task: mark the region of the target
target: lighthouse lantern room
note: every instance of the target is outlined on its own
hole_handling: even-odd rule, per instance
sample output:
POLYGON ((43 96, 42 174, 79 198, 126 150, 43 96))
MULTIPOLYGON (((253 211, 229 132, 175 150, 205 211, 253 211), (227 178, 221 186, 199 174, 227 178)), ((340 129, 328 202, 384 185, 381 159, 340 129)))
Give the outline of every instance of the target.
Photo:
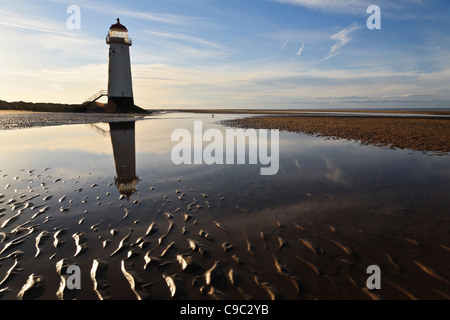
POLYGON ((117 19, 117 24, 112 24, 106 37, 106 42, 109 46, 109 57, 108 80, 108 106, 112 111, 119 112, 126 111, 134 106, 130 58, 129 48, 132 44, 132 41, 128 34, 127 28, 121 24, 119 19, 117 19))

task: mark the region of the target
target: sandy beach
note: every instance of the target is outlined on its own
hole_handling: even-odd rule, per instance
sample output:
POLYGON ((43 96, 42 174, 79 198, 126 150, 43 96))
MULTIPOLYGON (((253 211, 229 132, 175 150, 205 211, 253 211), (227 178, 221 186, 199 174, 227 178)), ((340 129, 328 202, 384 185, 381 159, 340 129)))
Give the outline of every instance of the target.
POLYGON ((34 118, 5 116, 6 122, 29 130, 16 130, 9 126, 1 134, 5 155, 0 172, 0 299, 121 300, 283 300, 450 299, 450 276, 448 269, 450 247, 447 190, 448 163, 445 158, 401 151, 335 142, 319 135, 362 141, 372 144, 391 143, 398 134, 399 143, 419 141, 418 150, 448 151, 448 119, 426 119, 305 116, 260 116, 235 120, 207 115, 179 114, 135 122, 136 118, 96 116, 81 118, 76 115, 44 115, 35 113, 34 118), (170 160, 170 133, 177 128, 190 126, 196 118, 206 125, 223 130, 229 126, 260 128, 277 128, 287 132, 281 135, 280 173, 270 177, 261 177, 256 166, 174 166, 170 160), (75 122, 91 121, 133 121, 127 126, 120 126, 111 136, 75 122), (381 290, 371 290, 366 288, 367 268, 376 264, 382 269, 381 290), (73 264, 81 269, 81 290, 67 289, 68 269, 73 264), (121 171, 133 175, 133 190, 126 196, 120 188, 121 171), (109 147, 110 152, 90 153, 87 144, 109 147), (166 146, 166 151, 154 152, 158 144, 166 146), (47 139, 39 148, 33 146, 40 144, 44 131, 47 139))
POLYGON ((296 116, 257 116, 244 119, 239 119, 225 122, 229 125, 247 128, 276 129, 293 132, 309 134, 328 137, 345 139, 378 146, 386 146, 392 148, 408 149, 420 151, 450 152, 450 119, 409 117, 385 117, 369 116, 365 117, 331 116, 309 116, 305 115, 301 116, 296 116))
POLYGON ((92 124, 102 122, 134 121, 143 118, 143 115, 133 114, 118 114, 112 113, 108 114, 104 113, 78 113, 44 112, 16 111, 4 110, 0 110, 0 130, 23 129, 27 128, 53 126, 75 124, 92 124))

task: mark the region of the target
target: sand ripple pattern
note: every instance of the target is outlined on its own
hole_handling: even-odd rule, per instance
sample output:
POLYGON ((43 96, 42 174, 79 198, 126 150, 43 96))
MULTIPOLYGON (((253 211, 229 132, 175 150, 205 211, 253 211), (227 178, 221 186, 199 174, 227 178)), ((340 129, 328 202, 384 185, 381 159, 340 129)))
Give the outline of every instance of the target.
POLYGON ((450 299, 450 271, 439 262, 449 260, 450 241, 444 239, 441 243, 426 242, 426 238, 414 238, 398 229, 394 236, 366 227, 371 225, 370 215, 358 214, 354 220, 337 220, 331 215, 320 214, 327 208, 322 204, 332 201, 327 195, 305 195, 300 203, 290 206, 254 211, 237 206, 231 195, 209 194, 207 188, 197 189, 178 180, 176 190, 159 190, 156 183, 146 192, 142 191, 127 199, 116 194, 113 183, 102 183, 101 179, 92 175, 84 180, 63 177, 55 170, 46 167, 45 171, 31 170, 22 172, 17 179, 8 180, 7 187, 0 196, 0 299, 129 299, 134 300, 157 299, 274 299, 450 299), (382 269, 382 289, 369 291, 366 287, 366 267, 377 263, 382 269), (81 289, 68 289, 67 282, 70 276, 68 269, 72 264, 81 268, 81 289), (69 210, 62 213, 59 209, 60 200, 69 210), (25 186, 28 193, 16 191, 25 186))

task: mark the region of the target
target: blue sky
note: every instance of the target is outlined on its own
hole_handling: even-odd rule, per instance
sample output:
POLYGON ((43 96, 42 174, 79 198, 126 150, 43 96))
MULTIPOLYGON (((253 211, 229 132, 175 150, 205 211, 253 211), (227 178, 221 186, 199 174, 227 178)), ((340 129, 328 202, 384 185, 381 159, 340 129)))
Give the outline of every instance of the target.
POLYGON ((135 104, 148 108, 338 108, 450 107, 450 1, 440 0, 167 0, 140 1, 46 0, 0 0, 0 32, 2 36, 0 55, 0 100, 16 101, 79 103, 94 93, 107 87, 108 48, 104 40, 109 27, 119 17, 130 33, 133 43, 131 51, 135 104), (365 10, 373 3, 381 8, 381 30, 370 30, 365 26, 369 15, 365 10), (72 15, 66 11, 71 4, 80 7, 80 29, 68 29, 65 22, 72 15))

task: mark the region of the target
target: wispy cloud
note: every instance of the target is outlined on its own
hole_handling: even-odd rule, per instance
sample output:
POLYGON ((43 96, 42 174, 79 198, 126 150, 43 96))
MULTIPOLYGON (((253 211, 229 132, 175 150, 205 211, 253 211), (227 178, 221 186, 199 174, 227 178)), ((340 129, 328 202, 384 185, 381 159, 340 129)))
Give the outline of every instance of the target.
POLYGON ((310 9, 329 12, 338 12, 351 14, 359 12, 360 14, 366 12, 361 10, 363 8, 367 8, 367 6, 371 4, 369 0, 306 0, 275 0, 275 1, 289 4, 302 6, 310 9))
MULTIPOLYGON (((122 17, 127 17, 142 20, 174 25, 191 25, 200 21, 202 19, 189 16, 176 14, 160 13, 149 11, 141 11, 128 9, 131 5, 119 6, 110 2, 112 1, 101 1, 81 0, 77 0, 75 3, 80 6, 82 10, 87 9, 106 15, 116 15, 122 17)), ((74 4, 73 0, 49 0, 47 1, 69 5, 74 4)))
MULTIPOLYGON (((148 12, 144 12, 129 10, 125 10, 117 9, 112 11, 114 14, 132 18, 145 20, 162 23, 168 24, 179 25, 192 25, 199 22, 195 17, 172 14, 167 14, 148 12)), ((104 8, 90 7, 94 9, 104 10, 104 8)))
MULTIPOLYGON (((295 106, 314 107, 340 106, 359 103, 383 106, 387 103, 415 106, 419 103, 426 106, 441 105, 449 102, 448 89, 441 83, 447 83, 450 75, 448 70, 430 74, 425 74, 418 72, 402 72, 363 70, 313 70, 288 62, 277 64, 253 64, 241 63, 206 66, 177 66, 166 64, 133 64, 133 86, 136 104, 147 108, 193 107, 247 108, 258 107, 291 107, 295 106)), ((25 100, 79 103, 96 91, 104 88, 107 83, 107 63, 74 67, 54 68, 38 72, 26 69, 12 71, 8 73, 8 81, 0 81, 2 90, 9 101, 25 100), (28 89, 13 95, 15 82, 28 89)))
MULTIPOLYGON (((152 45, 151 53, 156 54, 151 60, 160 62, 164 62, 176 65, 188 65, 192 63, 197 64, 200 62, 203 64, 213 61, 228 59, 231 55, 229 49, 225 46, 217 42, 209 40, 203 37, 199 37, 189 33, 189 31, 184 32, 164 31, 158 31, 146 30, 144 33, 146 38, 152 45)), ((143 52, 143 56, 139 58, 140 62, 145 63, 149 61, 149 58, 145 56, 147 54, 143 52)))
POLYGON ((290 40, 290 38, 288 38, 282 45, 280 49, 281 50, 283 50, 286 46, 290 40))
POLYGON ((330 39, 335 40, 336 42, 331 48, 328 54, 328 57, 331 57, 337 54, 338 51, 349 42, 351 41, 351 34, 356 30, 362 27, 357 24, 357 22, 355 22, 353 23, 337 33, 331 36, 330 39))
MULTIPOLYGON (((386 94, 391 96, 404 94, 406 92, 417 92, 417 94, 430 94, 429 83, 437 88, 436 83, 448 77, 448 73, 431 74, 427 75, 415 72, 398 73, 394 72, 375 72, 371 70, 309 70, 287 62, 277 65, 268 65, 228 64, 221 66, 214 66, 207 68, 178 68, 168 65, 139 65, 134 73, 134 80, 137 88, 136 96, 143 101, 151 101, 157 105, 183 105, 236 106, 240 104, 250 107, 256 106, 285 106, 289 104, 307 100, 313 105, 331 105, 338 102, 342 105, 351 101, 355 103, 361 101, 386 103, 391 101, 382 97, 386 94), (229 97, 242 97, 238 102, 229 97), (321 98, 325 93, 331 98, 321 98)), ((441 85, 432 95, 442 95, 442 100, 449 99, 441 85)))
POLYGON ((383 17, 388 17, 397 20, 410 20, 425 19, 429 20, 436 19, 448 19, 448 13, 446 12, 427 11, 427 6, 431 8, 430 4, 423 0, 398 0, 394 1, 390 0, 379 0, 375 1, 371 0, 271 0, 273 1, 293 5, 300 6, 311 10, 335 14, 335 13, 349 15, 365 16, 367 7, 374 4, 378 5, 383 10, 383 17), (417 8, 421 8, 422 10, 417 11, 417 8))
POLYGON ((178 40, 185 42, 193 43, 199 45, 216 49, 224 50, 223 46, 215 42, 206 40, 202 38, 183 33, 171 32, 163 32, 153 31, 147 30, 146 32, 149 34, 165 38, 173 39, 178 40))
POLYGON ((302 45, 297 52, 296 55, 299 56, 301 55, 304 48, 304 44, 302 41, 302 45))
POLYGON ((361 28, 363 28, 356 22, 355 22, 345 28, 334 34, 329 38, 334 41, 335 41, 335 43, 330 49, 326 57, 318 61, 319 62, 327 60, 339 54, 340 54, 340 49, 341 49, 352 40, 351 36, 353 32, 361 28))
POLYGON ((4 8, 0 8, 0 25, 3 30, 3 40, 8 42, 11 48, 18 50, 24 48, 28 51, 16 52, 13 50, 7 50, 5 55, 11 59, 10 61, 18 61, 19 57, 27 55, 33 50, 36 52, 34 58, 36 67, 45 60, 51 60, 55 65, 59 59, 52 58, 48 52, 44 52, 44 50, 51 50, 65 57, 69 56, 77 61, 83 60, 96 61, 103 58, 105 50, 104 42, 100 40, 93 35, 85 32, 83 29, 79 30, 70 30, 66 27, 65 20, 60 21, 53 19, 49 19, 44 16, 34 15, 29 12, 16 13, 4 8))
POLYGON ((58 34, 67 34, 67 29, 61 24, 54 23, 50 21, 43 19, 33 17, 29 15, 19 14, 0 8, 0 16, 2 17, 0 20, 0 25, 10 28, 23 30, 28 31, 32 31, 49 33, 58 34))

